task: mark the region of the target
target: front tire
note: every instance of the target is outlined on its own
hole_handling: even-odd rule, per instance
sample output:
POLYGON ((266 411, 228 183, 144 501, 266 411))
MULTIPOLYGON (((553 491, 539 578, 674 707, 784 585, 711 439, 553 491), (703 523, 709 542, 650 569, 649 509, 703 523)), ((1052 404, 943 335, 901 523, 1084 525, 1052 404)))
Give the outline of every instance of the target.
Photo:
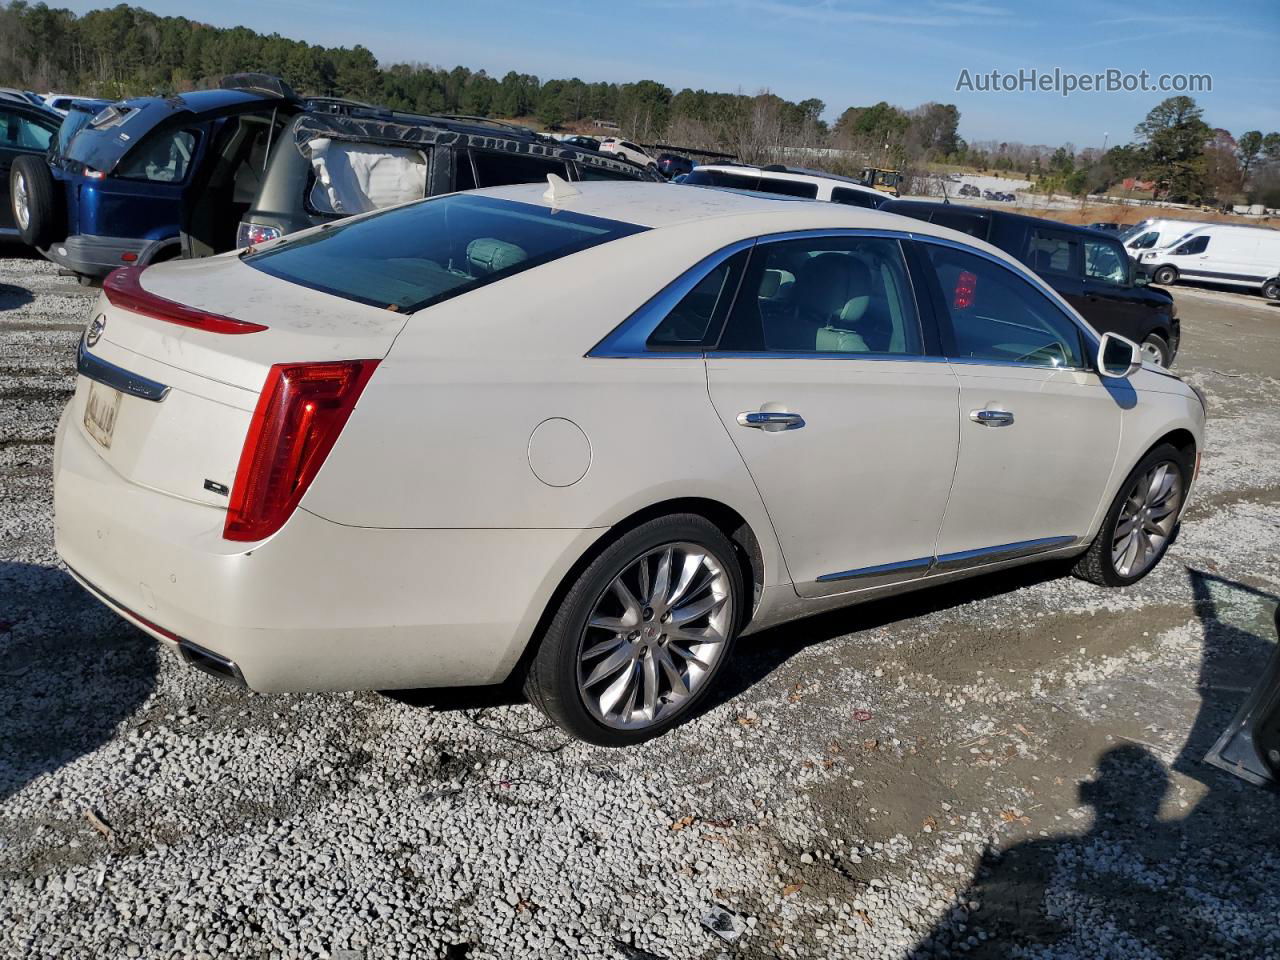
POLYGON ((1262 288, 1262 295, 1266 298, 1273 301, 1280 300, 1280 279, 1274 278, 1265 282, 1262 288))
POLYGON ((1175 284, 1178 279, 1178 271, 1174 267, 1166 265, 1159 268, 1153 273, 1153 282, 1160 285, 1166 286, 1175 284))
POLYGON ((713 523, 696 514, 678 514, 654 519, 622 535, 585 568, 570 587, 541 640, 526 677, 525 692, 529 700, 570 735, 603 746, 627 746, 659 736, 692 714, 706 697, 729 658, 742 620, 746 593, 743 574, 732 543, 713 523))
POLYGON ((1126 587, 1142 579, 1159 563, 1172 540, 1190 481, 1190 467, 1180 450, 1169 444, 1161 444, 1148 453, 1133 470, 1121 486, 1094 541, 1087 552, 1078 560, 1073 572, 1079 578, 1107 587, 1126 587))
POLYGON ((1170 366, 1171 359, 1170 354, 1170 348, 1166 340, 1157 333, 1150 333, 1141 344, 1141 350, 1144 360, 1149 360, 1166 369, 1170 366))

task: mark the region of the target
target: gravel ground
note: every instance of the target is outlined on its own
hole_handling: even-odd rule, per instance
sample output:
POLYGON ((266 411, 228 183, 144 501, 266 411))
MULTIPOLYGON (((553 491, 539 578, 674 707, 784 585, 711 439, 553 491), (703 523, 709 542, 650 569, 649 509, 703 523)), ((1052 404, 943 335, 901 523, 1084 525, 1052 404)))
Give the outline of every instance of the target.
POLYGON ((1246 295, 1177 287, 1185 337, 1179 368, 1210 396, 1210 440, 1201 487, 1171 553, 1153 575, 1128 592, 1103 591, 1043 565, 812 619, 744 641, 719 698, 700 717, 641 749, 611 752, 566 741, 507 690, 272 696, 250 694, 189 670, 74 586, 52 551, 50 472, 54 423, 71 390, 73 346, 90 305, 85 292, 38 259, 0 260, 0 956, 22 957, 644 958, 895 957, 1153 958, 1280 957, 1280 799, 1201 762, 1276 644, 1269 622, 1280 585, 1280 310, 1246 295), (720 907, 732 943, 702 926, 702 917, 720 907))

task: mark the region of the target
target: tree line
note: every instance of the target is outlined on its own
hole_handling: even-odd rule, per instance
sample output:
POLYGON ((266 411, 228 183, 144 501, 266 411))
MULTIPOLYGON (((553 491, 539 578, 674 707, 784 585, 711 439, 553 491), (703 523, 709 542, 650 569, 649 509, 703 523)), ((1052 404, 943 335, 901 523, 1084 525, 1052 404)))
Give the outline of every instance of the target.
POLYGON ((896 167, 943 157, 956 150, 959 113, 952 105, 928 104, 906 111, 885 103, 847 109, 831 127, 822 118, 827 105, 817 98, 793 102, 764 91, 752 94, 686 89, 677 91, 650 79, 631 83, 587 82, 577 78, 546 79, 513 70, 500 77, 463 66, 447 68, 420 63, 382 65, 365 46, 323 47, 242 27, 217 28, 183 17, 162 16, 124 4, 78 16, 69 10, 16 0, 0 4, 0 84, 39 90, 56 90, 114 99, 133 95, 165 95, 214 85, 222 76, 240 71, 278 74, 300 93, 342 96, 412 112, 531 119, 550 129, 597 120, 616 123, 625 135, 644 142, 673 141, 690 147, 729 152, 748 162, 794 161, 808 150, 823 151, 827 166, 863 163, 896 167))

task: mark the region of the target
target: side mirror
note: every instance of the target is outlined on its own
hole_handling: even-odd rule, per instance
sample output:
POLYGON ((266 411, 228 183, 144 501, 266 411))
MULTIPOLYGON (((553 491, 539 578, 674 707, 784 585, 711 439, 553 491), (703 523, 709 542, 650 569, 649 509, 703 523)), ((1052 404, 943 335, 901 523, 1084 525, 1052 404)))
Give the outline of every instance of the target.
POLYGON ((1137 344, 1126 338, 1113 333, 1105 333, 1102 338, 1097 351, 1097 368, 1100 375, 1111 378, 1122 379, 1129 377, 1140 369, 1142 365, 1141 350, 1137 344))

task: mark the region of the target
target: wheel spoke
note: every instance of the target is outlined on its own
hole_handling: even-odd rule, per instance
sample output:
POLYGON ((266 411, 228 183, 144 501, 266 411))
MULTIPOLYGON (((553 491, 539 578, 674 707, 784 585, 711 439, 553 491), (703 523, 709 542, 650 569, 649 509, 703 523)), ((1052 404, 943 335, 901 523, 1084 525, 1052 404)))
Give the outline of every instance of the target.
POLYGON ((608 616, 601 616, 597 615, 592 617, 588 622, 589 627, 617 632, 624 632, 628 629, 635 626, 635 622, 628 622, 627 618, 620 618, 608 616))
POLYGON ((668 679, 673 697, 677 699, 682 699, 690 694, 690 689, 684 677, 672 658, 668 648, 664 646, 656 649, 656 655, 659 663, 668 679))
POLYGON ((642 678, 644 689, 644 708, 647 715, 650 720, 656 719, 658 711, 658 666, 653 650, 649 650, 642 662, 643 669, 642 678))
POLYGON ((640 603, 624 582, 621 576, 615 578, 611 586, 616 597, 622 604, 626 613, 626 619, 632 624, 638 623, 641 618, 642 607, 640 603))
POLYGON ((662 554, 659 560, 652 590, 647 598, 651 604, 665 604, 669 590, 673 555, 673 548, 667 548, 662 554))
POLYGON ((634 653, 630 645, 623 645, 596 665, 592 671, 583 682, 584 687, 590 687, 611 676, 621 668, 635 660, 634 653))
POLYGON ((614 682, 608 686, 600 696, 599 703, 601 713, 606 716, 613 712, 618 705, 626 702, 628 706, 634 704, 635 697, 636 663, 632 660, 614 682))
POLYGON ((706 558, 704 554, 691 552, 685 555, 679 578, 669 600, 669 605, 674 607, 680 604, 688 593, 703 567, 706 558))
POLYGON ((671 611, 671 624, 675 627, 679 627, 699 618, 713 613, 719 609, 725 601, 726 597, 717 597, 713 594, 709 594, 702 599, 692 602, 671 611))

